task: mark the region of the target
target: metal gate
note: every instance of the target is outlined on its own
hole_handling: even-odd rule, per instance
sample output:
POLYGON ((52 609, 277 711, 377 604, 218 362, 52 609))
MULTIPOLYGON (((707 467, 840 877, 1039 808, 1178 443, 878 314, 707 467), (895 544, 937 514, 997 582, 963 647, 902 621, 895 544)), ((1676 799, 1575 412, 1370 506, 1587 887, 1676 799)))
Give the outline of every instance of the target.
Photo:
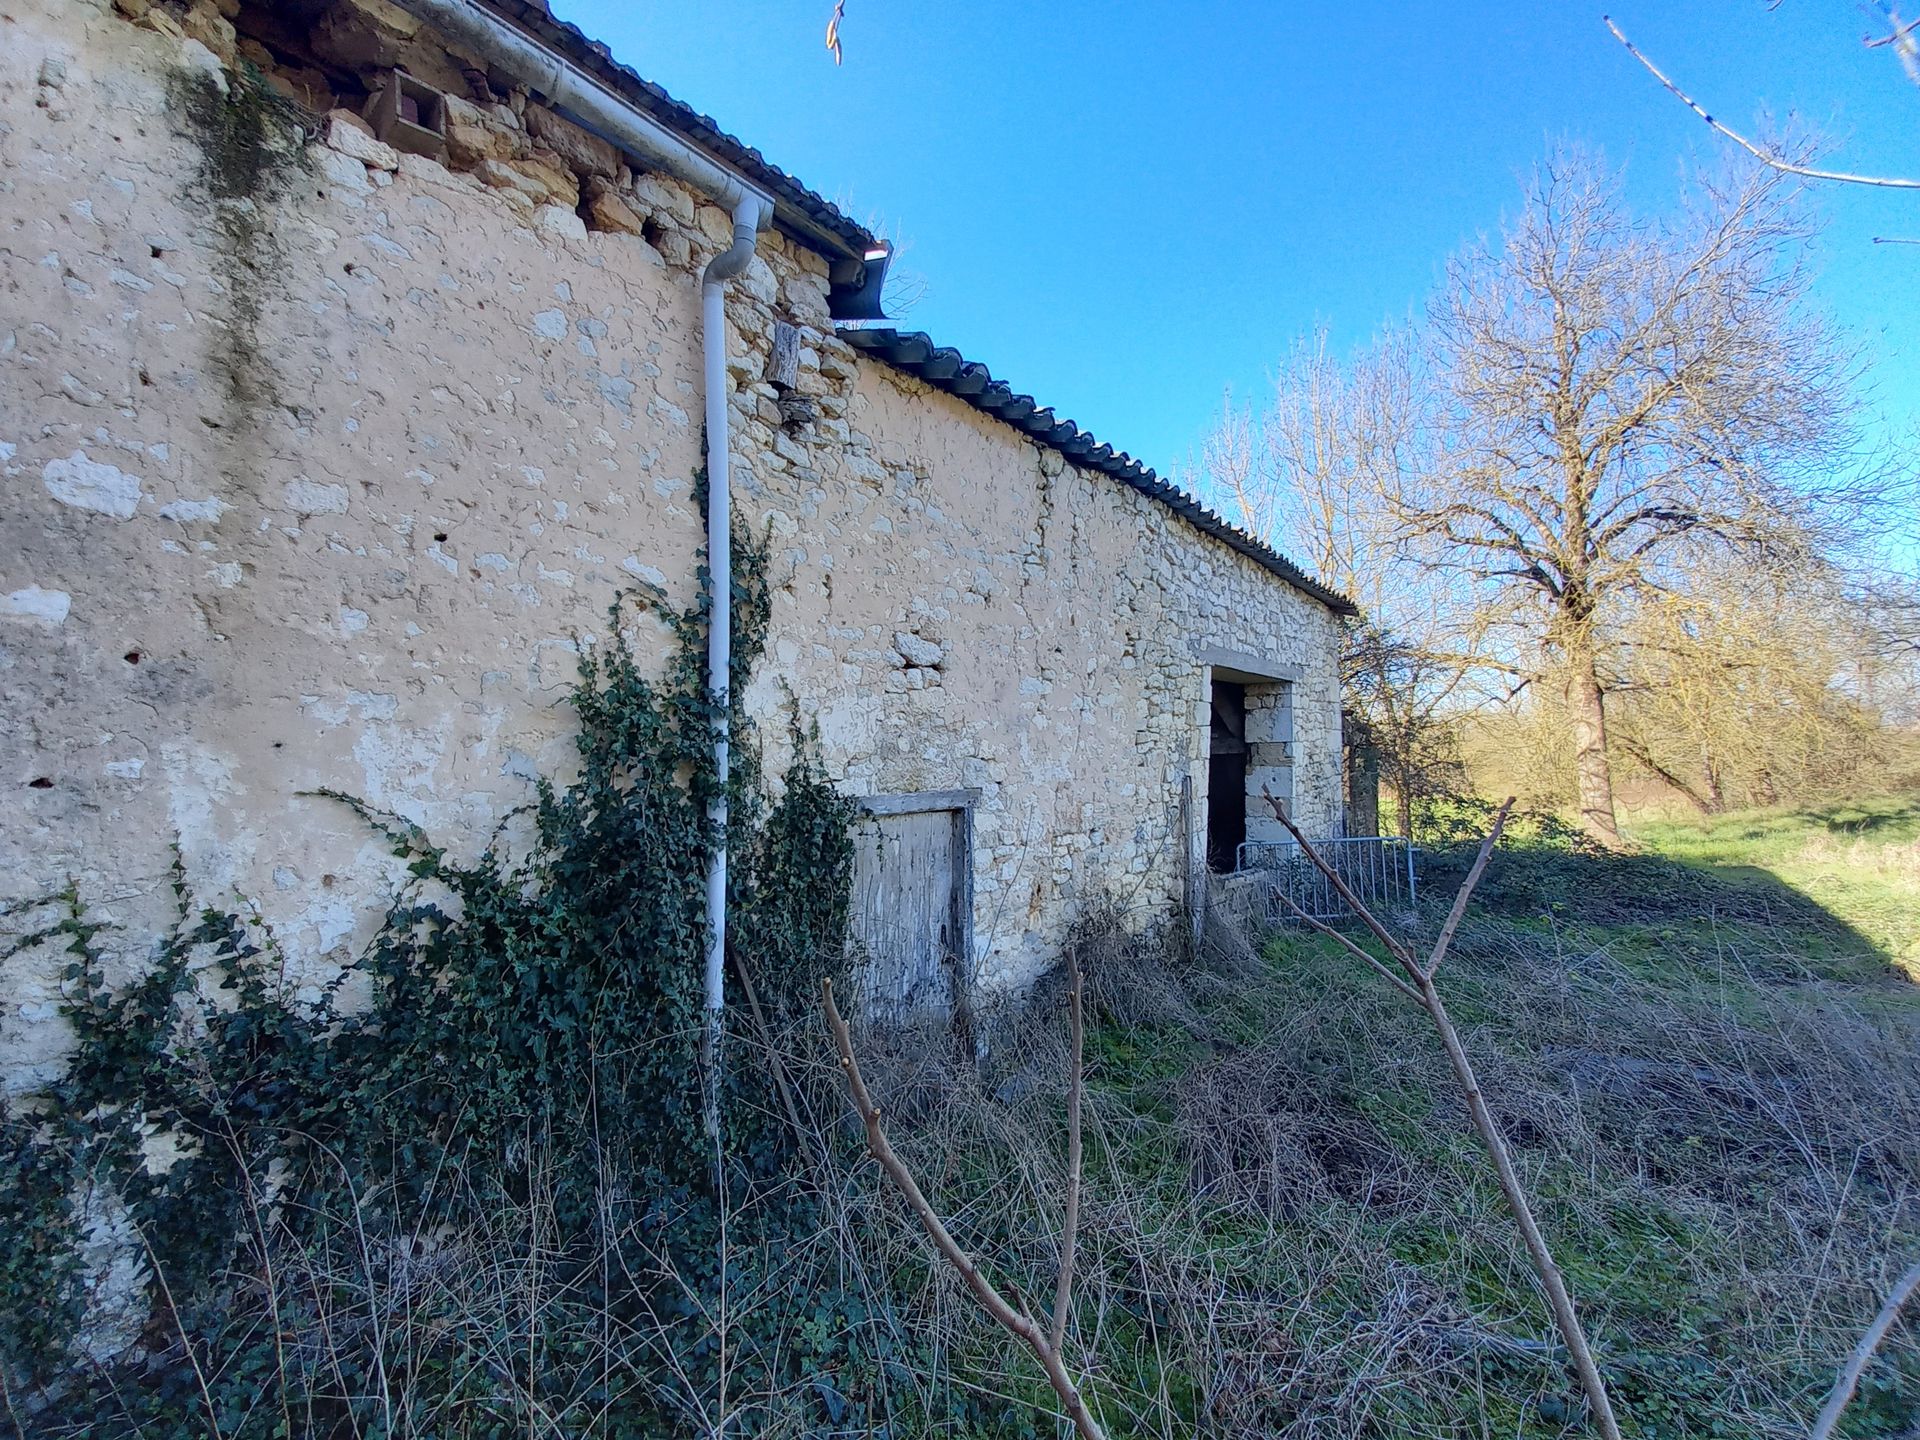
MULTIPOLYGON (((1300 918, 1293 907, 1323 924, 1357 917, 1324 872, 1307 857, 1296 841, 1250 842, 1239 846, 1237 872, 1259 874, 1268 921, 1293 922, 1300 918)), ((1375 837, 1340 837, 1313 842, 1313 847, 1356 898, 1376 913, 1395 908, 1411 909, 1418 900, 1411 847, 1403 838, 1375 837)))

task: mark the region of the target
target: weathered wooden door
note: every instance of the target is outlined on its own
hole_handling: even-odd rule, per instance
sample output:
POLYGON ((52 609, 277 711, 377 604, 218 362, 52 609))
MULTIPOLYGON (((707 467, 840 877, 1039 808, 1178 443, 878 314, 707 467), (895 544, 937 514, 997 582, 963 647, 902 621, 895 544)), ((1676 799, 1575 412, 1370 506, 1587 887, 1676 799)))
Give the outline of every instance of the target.
POLYGON ((868 813, 856 830, 851 928, 856 946, 857 982, 861 1002, 869 1016, 894 1021, 954 1014, 964 984, 967 929, 966 811, 956 808, 925 809, 889 808, 910 803, 913 797, 889 797, 889 802, 875 802, 889 813, 868 813))

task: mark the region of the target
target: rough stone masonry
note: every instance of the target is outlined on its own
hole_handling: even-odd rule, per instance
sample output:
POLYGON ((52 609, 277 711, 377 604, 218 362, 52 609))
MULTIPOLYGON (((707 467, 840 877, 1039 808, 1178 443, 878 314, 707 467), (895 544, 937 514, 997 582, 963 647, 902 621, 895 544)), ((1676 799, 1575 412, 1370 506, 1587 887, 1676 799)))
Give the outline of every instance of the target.
MULTIPOLYGON (((331 786, 408 817, 455 851, 476 852, 542 773, 564 775, 573 758, 564 691, 616 592, 640 578, 689 600, 703 527, 692 484, 700 453, 699 270, 729 239, 728 217, 709 200, 629 162, 522 91, 469 100, 461 61, 384 0, 337 5, 336 66, 302 66, 247 31, 255 11, 232 0, 3 0, 0 9, 0 774, 0 903, 49 893, 72 879, 130 953, 166 911, 171 846, 202 896, 256 905, 309 985, 322 984, 371 932, 395 879, 388 851, 351 814, 300 793, 331 786), (449 92, 445 164, 383 145, 335 91, 357 46, 399 48, 412 71, 449 92), (232 84, 242 64, 314 115, 310 143, 261 154, 195 120, 196 99, 232 84)), ((830 775, 857 796, 972 789, 973 980, 984 987, 1021 985, 1045 964, 1083 905, 1110 894, 1143 919, 1177 907, 1204 833, 1210 678, 1224 655, 1251 657, 1290 681, 1257 710, 1288 719, 1294 805, 1311 831, 1338 823, 1337 620, 1326 606, 1155 501, 845 344, 828 320, 826 259, 771 232, 729 301, 736 510, 772 541, 770 661, 744 698, 779 761, 789 694, 818 726, 830 775)), ((29 952, 5 962, 0 1048, 9 1089, 40 1078, 61 1052, 54 962, 29 952)))

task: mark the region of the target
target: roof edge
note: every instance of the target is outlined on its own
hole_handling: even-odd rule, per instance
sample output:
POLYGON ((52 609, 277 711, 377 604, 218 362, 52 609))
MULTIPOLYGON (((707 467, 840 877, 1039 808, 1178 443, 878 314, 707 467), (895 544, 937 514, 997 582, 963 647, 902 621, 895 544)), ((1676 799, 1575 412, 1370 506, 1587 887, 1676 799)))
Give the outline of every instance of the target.
POLYGON ((874 234, 752 148, 725 131, 714 120, 678 100, 614 57, 611 49, 572 24, 553 17, 544 0, 476 0, 480 7, 573 65, 643 113, 774 198, 776 223, 791 235, 837 262, 857 262, 880 242, 874 234))
POLYGON ((1196 529, 1250 559, 1337 614, 1354 618, 1360 611, 1352 600, 1323 584, 1271 546, 1230 522, 1132 457, 1098 441, 1069 420, 1063 420, 991 375, 986 366, 965 359, 957 350, 938 346, 924 332, 904 332, 888 327, 848 327, 835 332, 856 349, 949 394, 1061 454, 1070 464, 1104 473, 1173 511, 1196 529))

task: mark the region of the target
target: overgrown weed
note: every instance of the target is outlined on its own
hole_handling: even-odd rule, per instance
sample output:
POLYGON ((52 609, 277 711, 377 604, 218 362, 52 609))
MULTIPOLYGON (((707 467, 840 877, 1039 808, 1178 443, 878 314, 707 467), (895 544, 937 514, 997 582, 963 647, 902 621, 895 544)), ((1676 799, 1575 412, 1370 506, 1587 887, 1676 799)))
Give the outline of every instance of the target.
MULTIPOLYGON (((1546 839, 1503 851, 1456 942, 1443 984, 1589 1323, 1629 1435, 1799 1435, 1891 1278, 1920 1250, 1920 1000, 1858 936, 1799 896, 1650 856, 1611 858, 1546 839)), ((1115 1433, 1352 1437, 1554 1435, 1580 1430, 1582 1408, 1526 1258, 1425 1019, 1319 939, 1288 933, 1268 945, 1260 966, 1217 969, 1179 945, 1139 945, 1121 967, 1138 989, 1102 1006, 1089 1042, 1088 1199, 1081 1236, 1082 1329, 1099 1361, 1090 1387, 1115 1433)), ((1043 988, 979 1081, 957 1064, 944 1099, 894 1134, 965 1242, 1016 1283, 1050 1272, 1048 1217, 1061 1187, 1059 1029, 1043 988)), ((1036 1404, 1044 1402, 957 1292, 939 1284, 913 1323, 931 1326, 956 1376, 988 1370, 1036 1404)), ((1920 1421, 1920 1355, 1890 1349, 1848 1418, 1851 1435, 1901 1435, 1920 1421)), ((873 1240, 930 1265, 906 1216, 873 1240)), ((1440 853, 1429 867, 1428 893, 1446 899, 1457 858, 1440 853)))

